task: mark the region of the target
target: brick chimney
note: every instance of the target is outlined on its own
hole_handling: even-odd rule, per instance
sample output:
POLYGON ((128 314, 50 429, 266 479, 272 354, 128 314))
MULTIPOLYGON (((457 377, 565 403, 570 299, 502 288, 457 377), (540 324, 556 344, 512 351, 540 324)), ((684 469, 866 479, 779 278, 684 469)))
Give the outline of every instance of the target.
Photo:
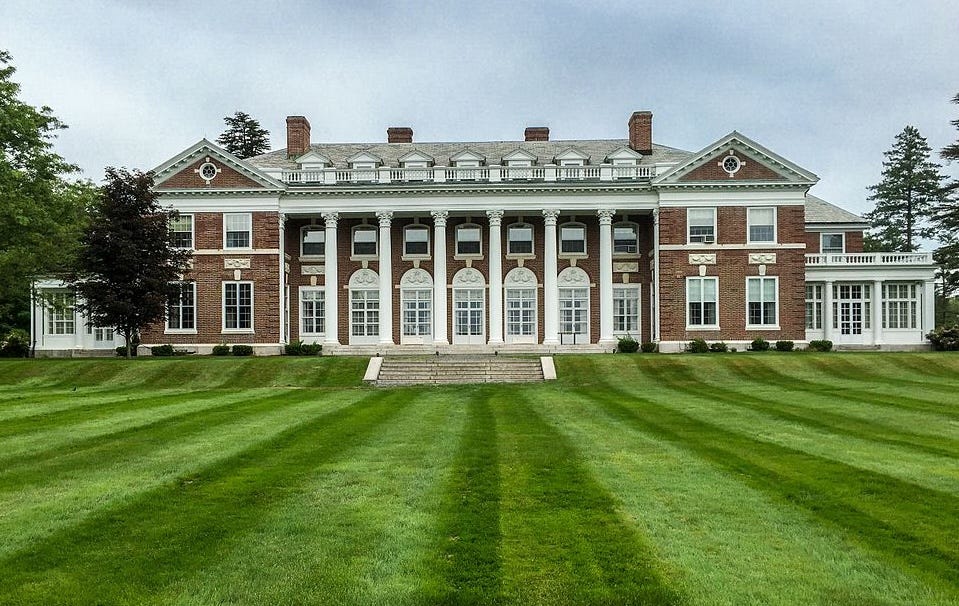
POLYGON ((652 112, 648 111, 638 111, 633 113, 628 122, 629 136, 629 147, 641 154, 648 155, 652 154, 652 112))
POLYGON ((388 143, 413 143, 413 130, 409 127, 391 127, 387 129, 388 143))
POLYGON ((310 148, 310 122, 303 116, 289 116, 286 118, 287 130, 287 153, 290 158, 296 157, 305 154, 310 148))
POLYGON ((549 127, 527 127, 525 130, 525 141, 549 141, 549 127))

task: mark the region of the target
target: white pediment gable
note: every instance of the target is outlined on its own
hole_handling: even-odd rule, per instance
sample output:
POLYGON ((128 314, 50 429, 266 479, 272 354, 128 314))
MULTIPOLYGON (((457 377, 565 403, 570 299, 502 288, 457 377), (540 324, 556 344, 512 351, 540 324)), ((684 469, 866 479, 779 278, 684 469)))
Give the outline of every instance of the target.
POLYGON ((347 162, 351 164, 356 163, 369 163, 382 164, 383 162, 381 158, 367 151, 361 151, 347 158, 347 162))
POLYGON ((300 164, 303 168, 308 168, 323 167, 331 165, 331 160, 326 156, 314 150, 312 150, 297 158, 296 162, 300 164))
POLYGON ((590 156, 580 150, 573 147, 569 147, 558 154, 553 158, 557 162, 565 160, 581 160, 585 162, 589 160, 590 156))
POLYGON ((398 160, 400 163, 411 162, 422 162, 433 163, 435 158, 419 150, 413 150, 399 157, 398 160))
POLYGON ((204 138, 182 152, 158 166, 151 171, 154 178, 154 187, 158 186, 201 158, 210 158, 221 162, 267 189, 285 189, 286 185, 251 166, 244 161, 222 148, 204 138))
POLYGON ((534 162, 537 160, 537 156, 523 149, 517 149, 505 155, 504 155, 502 159, 504 163, 517 160, 534 162))
POLYGON ((616 160, 634 160, 639 161, 643 156, 629 147, 623 146, 609 153, 606 157, 606 161, 612 162, 616 160))
POLYGON ((482 155, 469 149, 465 149, 449 157, 451 162, 466 161, 484 162, 486 158, 482 155))

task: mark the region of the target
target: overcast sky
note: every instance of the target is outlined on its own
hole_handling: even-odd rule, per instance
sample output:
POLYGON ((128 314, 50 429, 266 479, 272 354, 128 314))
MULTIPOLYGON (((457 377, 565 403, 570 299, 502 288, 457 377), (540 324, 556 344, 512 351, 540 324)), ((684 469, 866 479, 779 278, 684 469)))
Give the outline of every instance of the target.
MULTIPOLYGON (((626 138, 626 121, 633 110, 652 110, 655 143, 696 151, 735 129, 822 177, 812 192, 859 213, 869 208, 866 187, 879 181, 883 153, 906 124, 916 125, 936 152, 959 136, 949 121, 959 117, 959 107, 948 102, 959 90, 959 1, 693 2, 491 2, 286 2, 76 2, 1 0, 0 5, 0 47, 12 53, 25 102, 49 105, 70 128, 59 136, 57 150, 98 182, 109 165, 151 169, 204 137, 214 139, 223 129, 222 117, 242 109, 271 131, 274 149, 285 147, 285 115, 303 114, 311 121, 313 142, 384 141, 387 126, 412 126, 415 141, 520 139, 526 125, 549 125, 552 139, 626 138)), ((944 170, 959 177, 959 163, 944 170)))

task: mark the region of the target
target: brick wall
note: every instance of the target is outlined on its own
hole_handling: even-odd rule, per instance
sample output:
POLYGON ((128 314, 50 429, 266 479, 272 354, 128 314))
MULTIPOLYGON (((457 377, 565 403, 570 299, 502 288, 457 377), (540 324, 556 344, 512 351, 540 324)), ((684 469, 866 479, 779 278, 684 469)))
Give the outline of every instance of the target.
POLYGON ((197 171, 199 167, 207 162, 205 156, 156 186, 160 190, 169 189, 263 189, 259 183, 217 160, 211 159, 211 163, 219 168, 220 172, 207 184, 197 171))
MULTIPOLYGON (((863 231, 845 231, 845 253, 859 253, 863 252, 863 231)), ((821 250, 821 237, 822 233, 836 233, 838 232, 805 231, 806 254, 818 254, 821 250)))
POLYGON ((709 159, 702 165, 694 169, 682 177, 679 181, 708 181, 719 180, 733 182, 747 180, 780 181, 786 180, 781 175, 757 161, 740 154, 736 154, 744 161, 742 167, 735 173, 731 177, 719 164, 724 156, 719 156, 709 159))

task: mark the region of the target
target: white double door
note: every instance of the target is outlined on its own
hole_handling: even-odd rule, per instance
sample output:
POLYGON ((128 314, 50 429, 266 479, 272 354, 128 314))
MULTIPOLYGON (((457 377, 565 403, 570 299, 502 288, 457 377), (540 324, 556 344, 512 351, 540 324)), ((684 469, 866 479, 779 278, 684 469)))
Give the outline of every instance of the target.
POLYGON ((485 288, 453 288, 453 344, 486 344, 486 317, 485 288))

